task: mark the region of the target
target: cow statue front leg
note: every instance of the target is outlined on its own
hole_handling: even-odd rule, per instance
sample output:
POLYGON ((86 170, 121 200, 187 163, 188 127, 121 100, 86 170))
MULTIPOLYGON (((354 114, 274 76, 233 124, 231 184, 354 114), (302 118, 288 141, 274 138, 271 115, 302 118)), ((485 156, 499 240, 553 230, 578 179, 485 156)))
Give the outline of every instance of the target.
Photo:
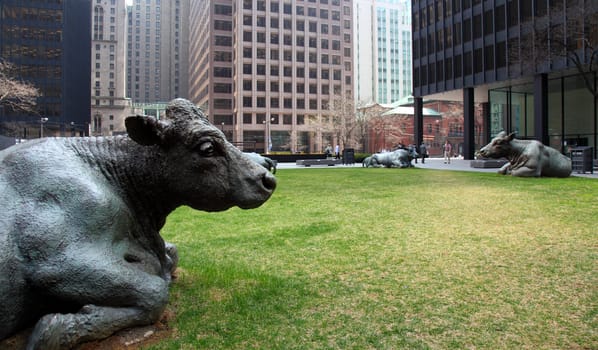
POLYGON ((168 242, 165 242, 165 248, 167 260, 167 268, 170 274, 169 278, 171 278, 177 268, 179 259, 178 252, 176 245, 173 244, 168 242))
POLYGON ((504 164, 498 171, 499 174, 506 175, 510 174, 510 170, 511 164, 512 163, 508 162, 504 164))
MULTIPOLYGON (((159 270, 150 256, 137 255, 138 260, 122 257, 99 254, 84 254, 80 253, 74 258, 62 258, 54 262, 61 264, 59 269, 52 268, 44 269, 32 276, 34 284, 44 292, 48 299, 57 298, 72 305, 83 305, 77 313, 59 313, 47 314, 38 321, 31 335, 27 346, 27 350, 49 350, 70 349, 81 343, 105 338, 118 331, 127 328, 152 324, 157 321, 165 308, 168 300, 168 291, 169 281, 162 277, 168 272, 159 270)), ((80 249, 85 252, 90 253, 90 249, 80 249)))

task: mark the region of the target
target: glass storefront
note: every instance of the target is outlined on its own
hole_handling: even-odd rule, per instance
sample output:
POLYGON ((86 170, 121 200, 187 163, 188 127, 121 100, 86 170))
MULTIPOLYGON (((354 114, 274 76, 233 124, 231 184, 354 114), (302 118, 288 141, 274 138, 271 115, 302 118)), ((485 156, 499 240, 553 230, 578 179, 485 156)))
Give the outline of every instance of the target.
MULTIPOLYGON (((548 134, 550 146, 564 153, 568 153, 571 147, 582 146, 591 146, 596 151, 597 134, 596 130, 598 122, 594 97, 584 84, 583 78, 578 75, 548 80, 548 134)), ((532 83, 492 90, 489 93, 490 121, 490 134, 492 138, 501 131, 516 132, 518 138, 529 139, 536 138, 534 127, 534 100, 532 83)))

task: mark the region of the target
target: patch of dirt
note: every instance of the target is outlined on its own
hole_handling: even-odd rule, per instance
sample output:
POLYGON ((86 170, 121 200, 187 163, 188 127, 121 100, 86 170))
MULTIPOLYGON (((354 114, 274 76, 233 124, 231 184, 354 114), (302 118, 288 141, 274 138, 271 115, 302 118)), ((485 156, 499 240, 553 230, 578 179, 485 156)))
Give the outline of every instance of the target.
MULTIPOLYGON (((159 342, 160 340, 169 338, 173 336, 174 330, 168 326, 175 317, 175 311, 168 306, 160 318, 155 324, 147 326, 127 329, 118 332, 108 338, 102 340, 85 343, 75 348, 77 350, 133 350, 159 342)), ((33 329, 27 329, 9 338, 0 341, 0 349, 11 350, 21 350, 25 349, 27 340, 32 330, 33 329)))

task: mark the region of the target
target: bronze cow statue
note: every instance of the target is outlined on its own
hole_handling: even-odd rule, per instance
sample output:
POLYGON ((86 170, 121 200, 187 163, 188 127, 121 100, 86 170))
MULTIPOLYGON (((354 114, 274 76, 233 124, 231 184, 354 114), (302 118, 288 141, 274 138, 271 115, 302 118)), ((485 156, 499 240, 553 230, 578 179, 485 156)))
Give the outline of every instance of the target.
POLYGON ((515 133, 508 134, 502 131, 487 145, 480 149, 479 153, 482 157, 491 158, 505 158, 509 161, 499 169, 498 173, 505 175, 509 175, 524 177, 569 177, 572 171, 571 160, 553 148, 542 144, 541 142, 534 140, 523 140, 515 139, 515 133))
POLYGON ((389 168, 393 167, 400 168, 406 168, 413 167, 412 160, 418 157, 418 153, 413 149, 398 149, 394 151, 388 152, 376 153, 372 155, 370 160, 366 166, 367 167, 371 166, 374 167, 385 167, 389 168))
POLYGON ((128 136, 89 138, 49 138, 26 142, 0 152, 0 203, 3 210, 0 223, 0 340, 22 329, 35 325, 27 344, 28 349, 68 349, 87 341, 104 338, 124 328, 151 324, 158 320, 167 303, 169 283, 177 262, 176 247, 164 242, 160 233, 168 214, 183 204, 203 211, 222 211, 234 206, 245 209, 256 208, 270 198, 276 186, 275 178, 227 141, 221 131, 210 124, 202 112, 188 101, 178 98, 169 104, 164 121, 139 115, 125 119, 128 136))

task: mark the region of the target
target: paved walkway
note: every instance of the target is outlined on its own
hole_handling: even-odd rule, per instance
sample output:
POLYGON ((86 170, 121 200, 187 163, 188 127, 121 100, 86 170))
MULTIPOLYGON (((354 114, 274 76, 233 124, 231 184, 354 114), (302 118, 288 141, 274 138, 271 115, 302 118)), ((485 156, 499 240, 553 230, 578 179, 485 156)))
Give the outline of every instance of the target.
MULTIPOLYGON (((467 171, 471 171, 495 173, 498 171, 498 168, 472 168, 470 165, 470 160, 465 160, 461 158, 452 158, 450 164, 445 164, 442 158, 428 158, 423 165, 419 159, 417 164, 414 163, 415 167, 427 169, 448 170, 467 171)), ((357 167, 362 167, 361 163, 356 163, 352 165, 321 166, 314 166, 308 167, 302 166, 298 166, 294 163, 279 163, 277 167, 278 169, 299 168, 307 169, 316 168, 328 168, 332 169, 336 168, 357 167)), ((598 179, 598 172, 595 170, 593 174, 588 172, 584 173, 578 173, 574 171, 571 176, 577 176, 598 179)))

